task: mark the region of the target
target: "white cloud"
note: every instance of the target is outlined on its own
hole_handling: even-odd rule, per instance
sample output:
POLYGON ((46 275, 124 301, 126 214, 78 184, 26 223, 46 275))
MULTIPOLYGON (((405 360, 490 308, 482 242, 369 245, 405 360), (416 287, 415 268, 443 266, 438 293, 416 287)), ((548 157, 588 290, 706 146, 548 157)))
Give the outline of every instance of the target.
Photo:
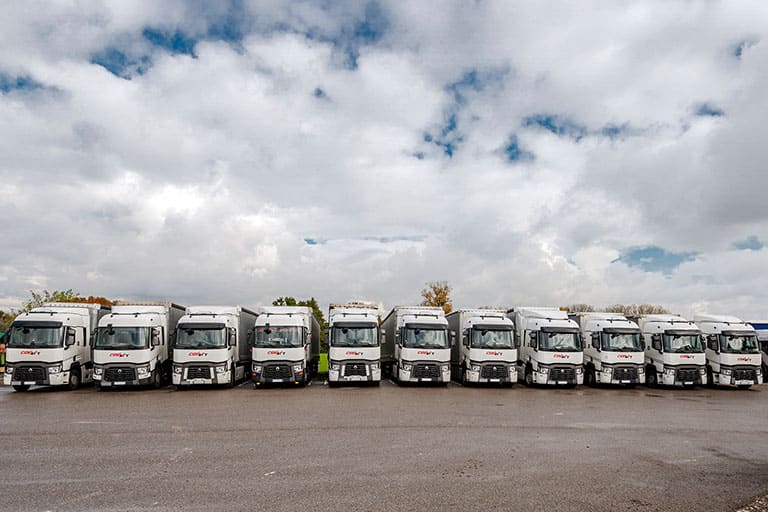
POLYGON ((735 251, 732 243, 752 236, 768 241, 762 126, 768 110, 766 7, 689 2, 575 5, 496 2, 446 2, 439 11, 424 3, 384 2, 379 9, 353 1, 324 6, 311 2, 251 2, 234 11, 236 4, 171 3, 27 4, 7 9, 0 28, 0 203, 2 209, 0 307, 18 304, 30 288, 73 288, 85 294, 172 299, 191 303, 234 302, 257 305, 280 295, 315 296, 323 304, 355 298, 393 304, 417 301, 424 281, 447 280, 454 285, 457 306, 483 305, 654 302, 687 314, 706 308, 744 316, 766 316, 768 250, 735 251), (649 246, 699 255, 668 273, 650 272, 617 261, 627 248, 649 246), (154 46, 141 33, 146 27, 195 39, 194 56, 154 46), (129 81, 90 60, 111 47, 132 61, 129 81), (525 120, 533 115, 550 116, 571 130, 559 135, 525 120), (529 158, 510 163, 504 150, 512 139, 529 158), (722 110, 723 116, 696 116, 697 104, 722 110), (235 35, 222 41, 222 25, 235 35), (18 87, 19 76, 37 85, 18 87))

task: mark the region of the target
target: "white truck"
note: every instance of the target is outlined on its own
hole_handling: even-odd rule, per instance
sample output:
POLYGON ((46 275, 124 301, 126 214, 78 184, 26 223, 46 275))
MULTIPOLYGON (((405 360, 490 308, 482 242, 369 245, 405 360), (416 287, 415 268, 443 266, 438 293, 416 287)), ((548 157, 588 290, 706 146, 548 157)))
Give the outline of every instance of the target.
POLYGON ((439 307, 417 306, 395 306, 381 324, 384 334, 384 342, 382 346, 382 362, 398 383, 438 383, 449 384, 451 376, 451 344, 453 336, 449 335, 448 324, 443 309, 439 307))
POLYGON ((252 363, 251 374, 255 388, 264 384, 289 383, 305 386, 318 372, 320 345, 320 326, 311 308, 302 306, 267 306, 259 309, 259 314, 256 320, 252 344, 252 363))
POLYGON ((578 324, 568 318, 567 312, 554 308, 528 307, 517 307, 508 310, 506 315, 514 321, 519 347, 518 374, 529 387, 535 384, 575 386, 583 383, 583 355, 581 339, 578 324))
POLYGON ((724 386, 735 386, 741 389, 749 389, 752 385, 763 384, 763 377, 761 367, 761 357, 756 330, 750 325, 736 317, 710 314, 698 314, 694 316, 694 321, 703 334, 706 348, 705 352, 706 356, 707 379, 710 384, 724 386))
POLYGON ((760 347, 762 362, 763 381, 764 383, 768 382, 768 321, 752 321, 754 322, 749 322, 756 331, 757 336, 760 347))
POLYGON ((451 312, 446 317, 450 331, 458 334, 460 342, 452 344, 451 355, 451 377, 465 385, 472 383, 489 383, 512 384, 517 382, 517 350, 514 333, 514 323, 506 315, 506 309, 463 309, 451 312))
POLYGON ((328 342, 328 385, 333 386, 343 383, 355 383, 368 382, 378 386, 381 380, 381 338, 378 307, 372 304, 363 302, 352 302, 345 304, 330 304, 328 319, 329 327, 326 338, 328 342))
POLYGON ((638 325, 619 313, 590 312, 569 314, 569 318, 573 320, 579 325, 583 341, 585 384, 592 386, 600 384, 632 386, 645 383, 644 354, 645 347, 638 325))
POLYGON ((250 334, 257 317, 256 313, 240 306, 189 306, 176 325, 176 336, 173 348, 173 361, 172 382, 179 391, 190 385, 207 384, 214 384, 232 387, 238 382, 246 378, 250 369, 251 356, 250 347, 250 334))
POLYGON ((681 387, 707 384, 706 365, 706 358, 699 328, 692 322, 678 315, 662 314, 641 316, 637 320, 645 343, 646 383, 652 386, 656 385, 677 386, 681 387))
POLYGON ((4 381, 5 385, 12 385, 16 391, 26 391, 33 385, 67 386, 68 389, 76 389, 83 383, 91 382, 93 375, 93 364, 90 344, 97 327, 99 319, 108 312, 110 308, 95 304, 51 302, 16 317, 8 330, 4 381))
POLYGON ((98 389, 117 386, 148 385, 159 387, 170 381, 173 336, 178 321, 185 312, 185 308, 170 302, 136 302, 120 301, 113 306, 110 314, 103 316, 100 320, 93 352, 94 364, 94 380, 98 389))

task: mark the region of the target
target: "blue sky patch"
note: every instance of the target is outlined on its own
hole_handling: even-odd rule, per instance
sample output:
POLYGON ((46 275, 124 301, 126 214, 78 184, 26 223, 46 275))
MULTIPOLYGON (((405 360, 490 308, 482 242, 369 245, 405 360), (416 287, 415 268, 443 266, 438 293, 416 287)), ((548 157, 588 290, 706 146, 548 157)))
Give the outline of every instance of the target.
POLYGON ((316 87, 313 92, 313 96, 317 98, 327 98, 327 96, 325 92, 322 88, 318 87, 316 87))
POLYGON ((28 76, 12 76, 0 73, 0 92, 6 94, 12 91, 26 91, 40 89, 44 88, 44 85, 28 76))
POLYGON ((151 62, 149 56, 143 56, 137 59, 131 58, 121 51, 113 47, 109 47, 102 52, 92 55, 90 62, 103 67, 116 76, 130 80, 133 74, 143 75, 149 69, 151 62))
POLYGON ((737 241, 732 244, 732 248, 736 250, 745 250, 758 251, 764 248, 764 244, 756 235, 752 235, 741 241, 737 241))
POLYGON ((534 114, 523 119, 523 127, 538 127, 546 130, 558 136, 565 136, 573 138, 578 141, 587 134, 587 128, 570 120, 558 115, 546 114, 534 114))
POLYGON ((184 54, 194 56, 194 48, 197 41, 179 30, 171 31, 166 31, 154 28, 148 27, 142 31, 142 36, 149 42, 155 46, 159 47, 173 54, 184 54))
POLYGON ((517 136, 513 134, 510 136, 504 149, 504 153, 508 161, 512 162, 533 160, 535 155, 531 152, 521 148, 517 136))
POLYGON ((732 53, 737 59, 741 59, 744 53, 744 51, 753 46, 757 43, 757 39, 746 39, 738 42, 733 48, 732 53))
POLYGON ((657 272, 665 274, 670 274, 683 263, 687 262, 694 261, 699 254, 695 252, 681 252, 677 253, 669 251, 657 246, 651 245, 649 246, 628 248, 623 251, 620 257, 613 261, 613 263, 620 262, 625 264, 630 267, 638 268, 646 272, 657 272))
POLYGON ((720 117, 725 115, 723 110, 709 103, 701 103, 696 106, 694 111, 696 116, 720 117))

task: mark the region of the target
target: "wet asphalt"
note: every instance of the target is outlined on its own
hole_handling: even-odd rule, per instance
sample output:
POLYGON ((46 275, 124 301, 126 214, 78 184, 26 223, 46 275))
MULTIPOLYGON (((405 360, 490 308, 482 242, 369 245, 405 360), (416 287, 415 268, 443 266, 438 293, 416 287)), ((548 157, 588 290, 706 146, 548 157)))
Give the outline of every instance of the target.
POLYGON ((82 511, 339 510, 479 510, 712 511, 735 510, 768 491, 768 384, 748 391, 704 389, 530 389, 519 385, 512 388, 404 387, 386 381, 379 387, 330 388, 318 380, 305 389, 254 389, 248 382, 232 389, 97 391, 89 387, 72 392, 38 388, 22 394, 0 386, 0 509, 82 511))

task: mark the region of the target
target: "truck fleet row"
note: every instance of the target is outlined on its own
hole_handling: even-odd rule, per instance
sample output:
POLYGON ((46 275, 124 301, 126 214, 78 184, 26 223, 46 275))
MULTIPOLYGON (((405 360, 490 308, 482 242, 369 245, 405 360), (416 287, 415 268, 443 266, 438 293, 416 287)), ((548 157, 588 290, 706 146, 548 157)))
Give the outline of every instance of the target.
MULTIPOLYGON (((768 366, 768 324, 749 324, 732 316, 698 315, 691 321, 677 315, 647 315, 632 319, 616 313, 568 313, 556 308, 462 309, 446 315, 440 307, 396 306, 382 319, 377 305, 361 302, 330 305, 326 335, 328 346, 328 385, 348 383, 379 383, 384 376, 403 383, 511 384, 521 381, 529 385, 572 386, 581 384, 693 386, 706 384, 744 388, 763 383, 768 366)), ((182 306, 169 302, 124 302, 109 307, 77 303, 49 303, 17 316, 8 331, 4 383, 24 392, 32 385, 67 386, 70 390, 93 381, 98 388, 174 384, 178 390, 200 384, 231 386, 249 377, 256 387, 267 384, 307 385, 319 372, 321 328, 310 307, 271 306, 252 311, 240 306, 182 306)))

